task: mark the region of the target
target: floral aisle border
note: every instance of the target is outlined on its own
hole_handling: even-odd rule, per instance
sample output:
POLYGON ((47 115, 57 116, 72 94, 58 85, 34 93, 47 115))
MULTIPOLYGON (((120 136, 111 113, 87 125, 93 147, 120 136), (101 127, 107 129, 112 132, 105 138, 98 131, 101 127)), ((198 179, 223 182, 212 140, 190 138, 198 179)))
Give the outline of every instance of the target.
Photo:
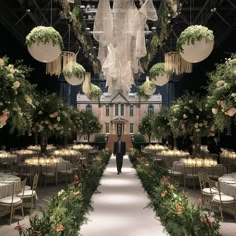
POLYGON ((140 152, 136 150, 130 150, 129 155, 131 161, 134 167, 135 168, 144 188, 147 192, 149 196, 151 201, 149 205, 155 210, 156 214, 160 217, 161 221, 169 235, 172 236, 220 236, 219 229, 219 221, 209 216, 204 212, 202 207, 200 203, 196 205, 191 204, 185 194, 178 191, 177 186, 173 181, 171 181, 166 170, 162 168, 157 166, 152 160, 142 156, 140 152))
POLYGON ((48 206, 46 210, 42 210, 42 215, 32 215, 30 218, 30 228, 25 228, 19 224, 14 228, 18 231, 20 236, 30 236, 34 235, 41 236, 75 236, 79 235, 80 226, 87 221, 86 213, 92 208, 91 203, 91 198, 93 194, 96 190, 99 184, 100 179, 103 174, 105 168, 109 161, 111 154, 110 150, 104 150, 99 152, 93 160, 90 166, 85 166, 80 176, 75 175, 73 183, 68 185, 66 188, 60 191, 49 201, 48 206))

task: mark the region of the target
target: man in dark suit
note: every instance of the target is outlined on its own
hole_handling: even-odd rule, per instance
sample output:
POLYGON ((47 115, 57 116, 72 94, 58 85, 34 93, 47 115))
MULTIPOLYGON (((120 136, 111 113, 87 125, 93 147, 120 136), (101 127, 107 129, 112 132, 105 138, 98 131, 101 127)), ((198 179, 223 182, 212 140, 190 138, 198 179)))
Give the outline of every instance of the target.
POLYGON ((121 172, 122 167, 123 163, 123 157, 126 153, 126 144, 125 142, 121 140, 121 135, 118 135, 118 140, 114 142, 113 153, 116 157, 117 172, 118 176, 121 172))

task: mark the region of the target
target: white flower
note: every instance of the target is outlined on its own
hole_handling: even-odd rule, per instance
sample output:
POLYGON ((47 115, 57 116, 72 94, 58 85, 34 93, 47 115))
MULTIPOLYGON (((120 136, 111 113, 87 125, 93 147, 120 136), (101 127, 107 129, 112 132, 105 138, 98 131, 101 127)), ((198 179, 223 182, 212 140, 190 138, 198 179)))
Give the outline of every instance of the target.
POLYGON ((236 93, 232 93, 231 95, 232 97, 236 97, 236 93))
POLYGON ((189 117, 185 114, 183 114, 183 118, 185 119, 189 117))
POLYGON ((195 129, 196 132, 200 132, 200 129, 195 129))
POLYGON ((58 196, 60 197, 65 191, 63 189, 58 192, 58 196))
POLYGON ((26 101, 28 104, 32 105, 32 98, 30 96, 26 95, 25 97, 26 101))
POLYGON ((15 90, 20 86, 20 82, 19 81, 15 81, 13 84, 13 86, 11 87, 14 91, 15 90))
POLYGON ((217 114, 218 110, 217 108, 212 108, 212 112, 213 114, 217 114))
POLYGON ((196 115, 196 119, 199 119, 199 115, 196 115))
POLYGON ((44 113, 41 111, 38 112, 39 116, 40 115, 44 113))
POLYGON ((58 116, 57 119, 58 122, 62 119, 58 116))
POLYGON ((190 105, 192 102, 193 104, 193 100, 189 100, 190 105))
POLYGON ((1 57, 0 59, 0 66, 3 66, 5 63, 3 59, 1 57))
POLYGON ((197 130, 199 124, 197 122, 196 124, 195 122, 194 126, 197 130))
POLYGON ((225 86, 224 85, 225 82, 222 80, 220 80, 216 82, 216 86, 219 87, 225 86))

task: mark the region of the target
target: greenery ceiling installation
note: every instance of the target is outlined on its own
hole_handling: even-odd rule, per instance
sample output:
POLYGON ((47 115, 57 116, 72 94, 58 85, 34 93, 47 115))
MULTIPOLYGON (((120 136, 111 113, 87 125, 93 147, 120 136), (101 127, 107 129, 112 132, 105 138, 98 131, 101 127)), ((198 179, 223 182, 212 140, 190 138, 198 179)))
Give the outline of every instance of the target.
POLYGON ((163 86, 164 84, 168 83, 170 74, 171 74, 171 72, 166 70, 165 69, 164 63, 157 63, 153 65, 149 71, 150 77, 151 77, 153 82, 157 85, 159 86, 163 86))
POLYGON ((81 44, 81 48, 85 51, 83 53, 86 58, 88 58, 89 61, 92 65, 95 73, 100 71, 101 67, 99 60, 97 60, 97 57, 96 52, 93 47, 94 46, 91 37, 87 34, 86 29, 85 23, 83 17, 80 7, 80 5, 75 6, 71 9, 72 7, 73 6, 68 3, 68 1, 64 0, 62 3, 63 10, 64 14, 68 19, 73 28, 75 36, 81 44))
POLYGON ((33 57, 37 60, 41 62, 49 62, 53 61, 58 58, 63 48, 63 40, 59 32, 54 29, 53 27, 37 26, 37 27, 33 28, 30 33, 26 36, 26 44, 31 55, 33 57))
POLYGON ((207 27, 200 25, 194 25, 186 28, 180 35, 177 41, 177 49, 180 53, 184 60, 194 63, 199 62, 203 60, 209 56, 213 49, 214 43, 214 36, 213 31, 208 29, 207 27))
POLYGON ((65 69, 63 72, 64 75, 67 82, 72 85, 77 85, 81 84, 84 80, 85 74, 86 72, 83 66, 78 63, 74 62, 73 64, 72 62, 72 66, 71 70, 65 69))

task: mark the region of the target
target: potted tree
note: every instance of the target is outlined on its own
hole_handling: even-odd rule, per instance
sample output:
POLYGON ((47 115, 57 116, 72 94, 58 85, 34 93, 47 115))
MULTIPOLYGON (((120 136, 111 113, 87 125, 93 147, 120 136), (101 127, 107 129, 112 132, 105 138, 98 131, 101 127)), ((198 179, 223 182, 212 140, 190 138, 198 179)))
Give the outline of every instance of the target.
POLYGON ((213 31, 209 30, 208 28, 201 25, 194 25, 186 28, 180 35, 180 36, 177 41, 177 49, 183 59, 189 62, 194 63, 200 62, 208 57, 212 51, 214 46, 214 38, 213 31))
POLYGON ((165 70, 165 68, 164 63, 157 63, 153 65, 149 71, 150 76, 152 80, 152 82, 159 86, 162 86, 166 84, 167 82, 168 84, 170 73, 172 72, 165 70))
POLYGON ((26 36, 26 43, 29 52, 33 58, 41 62, 42 62, 46 63, 51 62, 58 58, 63 48, 63 41, 61 36, 58 31, 57 31, 52 27, 39 26, 34 28, 33 28, 30 33, 26 36))
POLYGON ((83 66, 78 63, 74 62, 73 61, 71 70, 68 68, 65 70, 63 72, 65 79, 68 83, 74 86, 79 85, 84 81, 85 72, 86 72, 83 66))

